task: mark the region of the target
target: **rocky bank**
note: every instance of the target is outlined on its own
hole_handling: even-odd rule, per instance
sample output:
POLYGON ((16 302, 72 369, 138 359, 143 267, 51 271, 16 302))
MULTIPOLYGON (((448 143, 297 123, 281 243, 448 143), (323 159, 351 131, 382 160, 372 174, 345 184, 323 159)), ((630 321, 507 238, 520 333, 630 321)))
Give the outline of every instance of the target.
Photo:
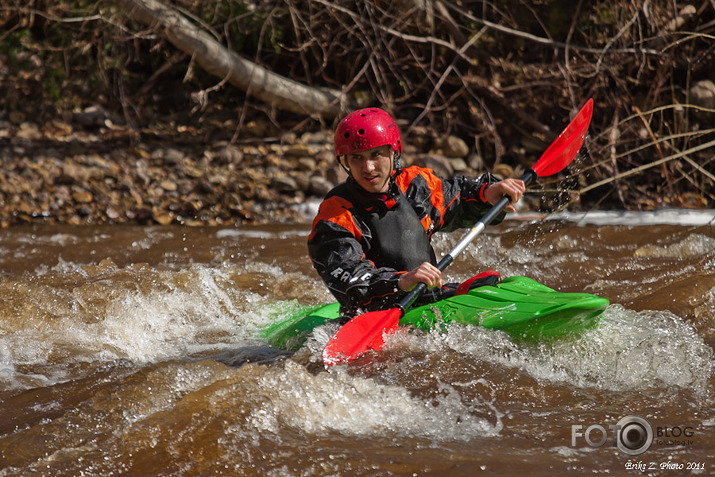
MULTIPOLYGON (((207 131, 174 124, 138 131, 127 127, 98 107, 92 107, 40 124, 23 114, 0 115, 0 226, 5 227, 22 223, 67 224, 180 224, 191 226, 278 222, 310 222, 316 205, 332 187, 345 179, 345 172, 336 165, 332 150, 332 131, 285 133, 269 139, 242 140, 233 144, 224 139, 213 140, 207 131)), ((482 167, 478 156, 468 156, 469 148, 461 139, 453 136, 436 142, 425 132, 416 131, 405 151, 405 162, 430 166, 444 175, 459 173, 477 175, 482 167)), ((246 131, 261 131, 266 126, 253 122, 246 125, 246 131)), ((507 176, 512 170, 507 166, 499 172, 507 176)))

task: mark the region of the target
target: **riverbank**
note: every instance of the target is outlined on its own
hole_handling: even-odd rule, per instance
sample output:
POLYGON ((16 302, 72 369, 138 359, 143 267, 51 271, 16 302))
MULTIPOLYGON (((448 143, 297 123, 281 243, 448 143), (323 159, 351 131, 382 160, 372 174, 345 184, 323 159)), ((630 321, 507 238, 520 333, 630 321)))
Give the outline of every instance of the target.
MULTIPOLYGON (((98 106, 38 124, 23 115, 0 116, 0 225, 4 227, 25 223, 88 225, 105 224, 181 224, 189 226, 279 222, 309 222, 315 209, 308 204, 317 202, 335 185, 345 180, 346 174, 334 161, 331 131, 265 135, 268 125, 253 121, 244 128, 253 138, 230 142, 230 124, 225 130, 168 123, 138 130, 127 127, 98 106)), ((405 161, 409 164, 428 165, 447 177, 457 173, 480 175, 480 161, 460 138, 450 137, 438 143, 413 134, 413 143, 406 145, 405 161), (416 143, 430 151, 425 154, 418 153, 416 143)), ((501 165, 495 172, 506 176, 512 172, 511 166, 501 165)))
POLYGON ((0 170, 0 222, 3 227, 18 223, 117 224, 131 223, 148 224, 218 225, 232 223, 301 220, 299 206, 308 197, 326 193, 339 178, 327 179, 334 170, 327 136, 319 133, 297 137, 291 134, 280 141, 232 145, 226 140, 206 140, 204 132, 186 126, 174 125, 138 131, 117 125, 102 110, 96 110, 94 120, 88 115, 92 112, 39 125, 26 120, 0 122, 1 159, 3 166, 0 170))

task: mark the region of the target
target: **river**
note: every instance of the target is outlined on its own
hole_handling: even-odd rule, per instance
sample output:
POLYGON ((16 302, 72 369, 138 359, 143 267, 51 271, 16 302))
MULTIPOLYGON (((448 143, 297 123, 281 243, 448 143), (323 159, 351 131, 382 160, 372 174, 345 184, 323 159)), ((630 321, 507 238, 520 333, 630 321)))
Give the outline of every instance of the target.
MULTIPOLYGON (((307 224, 216 228, 114 226, 20 226, 0 231, 0 476, 80 476, 143 475, 163 476, 482 475, 712 475, 715 464, 713 348, 715 341, 715 215, 713 211, 657 212, 518 217, 486 230, 445 273, 454 282, 489 268, 505 276, 526 275, 560 291, 586 291, 611 300, 599 326, 574 339, 533 344, 515 343, 500 331, 454 325, 442 333, 400 333, 384 349, 352 364, 325 369, 320 363, 320 351, 335 328, 321 327, 295 355, 270 348, 258 337, 259 331, 299 306, 332 300, 306 258, 307 224), (651 448, 638 456, 620 450, 612 425, 637 417, 646 420, 654 434, 651 448)), ((462 235, 458 232, 435 239, 436 250, 444 254, 462 235)))

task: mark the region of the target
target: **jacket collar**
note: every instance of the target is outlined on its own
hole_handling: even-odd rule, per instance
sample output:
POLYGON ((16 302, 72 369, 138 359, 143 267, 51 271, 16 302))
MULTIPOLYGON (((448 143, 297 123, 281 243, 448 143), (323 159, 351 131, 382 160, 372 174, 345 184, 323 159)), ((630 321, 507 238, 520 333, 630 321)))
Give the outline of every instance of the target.
POLYGON ((356 204, 368 211, 375 209, 380 210, 393 208, 400 200, 402 194, 395 180, 395 175, 392 175, 389 180, 388 190, 383 194, 369 193, 359 185, 351 175, 346 181, 347 187, 356 204))

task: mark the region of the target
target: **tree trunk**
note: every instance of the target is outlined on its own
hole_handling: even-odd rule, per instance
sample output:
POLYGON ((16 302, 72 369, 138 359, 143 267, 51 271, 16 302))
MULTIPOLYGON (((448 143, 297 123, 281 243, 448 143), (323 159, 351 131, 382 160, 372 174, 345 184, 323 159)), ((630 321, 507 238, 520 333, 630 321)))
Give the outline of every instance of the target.
POLYGON ((129 17, 152 28, 178 48, 191 55, 200 66, 210 73, 225 80, 262 101, 279 109, 305 115, 317 115, 330 119, 337 116, 350 106, 341 91, 332 89, 311 87, 281 76, 241 57, 234 52, 227 49, 204 31, 194 26, 176 11, 156 0, 114 0, 122 6, 129 17))

